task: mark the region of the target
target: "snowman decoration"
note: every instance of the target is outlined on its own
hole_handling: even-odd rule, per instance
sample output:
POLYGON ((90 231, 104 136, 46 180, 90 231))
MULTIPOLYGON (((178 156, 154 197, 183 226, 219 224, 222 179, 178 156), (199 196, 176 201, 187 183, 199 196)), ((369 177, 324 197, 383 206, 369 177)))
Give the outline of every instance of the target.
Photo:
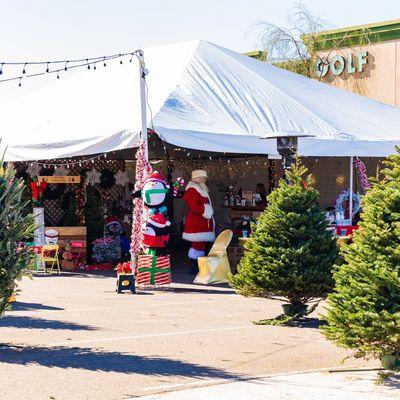
POLYGON ((137 191, 132 194, 133 198, 141 196, 145 206, 144 217, 145 223, 142 228, 143 236, 142 244, 145 254, 166 255, 166 250, 169 240, 171 222, 168 219, 168 212, 167 203, 170 196, 170 187, 166 182, 163 176, 159 172, 155 171, 145 180, 142 190, 137 191))

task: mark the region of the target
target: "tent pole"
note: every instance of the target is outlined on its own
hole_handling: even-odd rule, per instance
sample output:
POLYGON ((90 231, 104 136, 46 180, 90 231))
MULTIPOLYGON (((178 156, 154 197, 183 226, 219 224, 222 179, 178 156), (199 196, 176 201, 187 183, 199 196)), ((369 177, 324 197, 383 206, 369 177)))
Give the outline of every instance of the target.
POLYGON ((148 162, 148 145, 147 124, 147 109, 146 86, 146 81, 145 81, 148 71, 145 67, 144 54, 143 50, 138 50, 139 69, 140 79, 140 93, 141 115, 141 138, 145 143, 145 157, 148 162))
POLYGON ((349 184, 350 188, 349 193, 349 213, 350 225, 352 225, 352 221, 353 205, 353 156, 351 156, 350 159, 350 177, 349 184))

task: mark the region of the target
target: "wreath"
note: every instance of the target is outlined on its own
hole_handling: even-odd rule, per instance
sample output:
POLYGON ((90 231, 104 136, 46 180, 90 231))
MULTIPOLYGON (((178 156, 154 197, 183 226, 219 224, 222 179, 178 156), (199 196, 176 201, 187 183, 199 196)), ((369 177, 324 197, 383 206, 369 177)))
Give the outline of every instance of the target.
MULTIPOLYGON (((343 191, 343 192, 339 194, 335 200, 335 211, 338 212, 344 211, 348 209, 348 204, 350 195, 350 191, 351 190, 347 189, 343 191)), ((360 210, 361 202, 361 198, 360 194, 356 193, 353 193, 353 207, 352 212, 353 216, 360 210)))
POLYGON ((115 184, 115 178, 114 174, 111 170, 107 169, 105 169, 101 171, 100 183, 100 187, 103 189, 108 189, 112 188, 115 184))

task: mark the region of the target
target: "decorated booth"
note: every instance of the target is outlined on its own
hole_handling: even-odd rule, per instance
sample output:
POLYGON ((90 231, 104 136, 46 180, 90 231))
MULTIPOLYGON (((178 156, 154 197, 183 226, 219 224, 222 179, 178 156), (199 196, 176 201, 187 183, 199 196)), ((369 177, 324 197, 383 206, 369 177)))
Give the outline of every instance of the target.
MULTIPOLYGON (((353 226, 362 189, 368 190, 362 163, 378 166, 377 159, 389 155, 400 142, 400 110, 292 73, 204 41, 195 41, 158 47, 131 53, 134 63, 108 63, 107 68, 77 72, 2 106, 3 113, 0 125, 2 135, 1 150, 7 147, 6 160, 20 163, 19 171, 28 173, 33 199, 44 206, 44 219, 48 218, 47 227, 60 227, 61 208, 64 203, 63 217, 74 216, 70 200, 75 198, 78 222, 63 221, 67 227, 87 225, 87 246, 101 264, 108 258, 114 260, 119 252, 112 248, 116 241, 127 239, 129 227, 124 228, 125 216, 132 214, 129 183, 122 185, 115 183, 125 181, 127 161, 131 161, 135 170, 129 178, 137 191, 143 190, 146 180, 153 171, 159 170, 173 192, 173 181, 180 177, 189 178, 185 168, 210 170, 211 199, 218 192, 219 199, 215 202, 217 226, 237 220, 238 226, 228 226, 245 236, 251 234, 251 223, 266 206, 264 197, 283 174, 275 141, 260 139, 267 135, 301 135, 297 153, 312 165, 318 179, 315 185, 327 184, 323 207, 332 207, 327 211, 337 226, 353 226), (81 182, 58 184, 38 178, 55 176, 81 176, 81 182), (122 230, 116 224, 106 227, 108 217, 113 217, 115 207, 118 211, 116 216, 122 230), (128 156, 115 162, 110 155, 119 151, 128 152, 128 156), (223 179, 214 180, 213 167, 225 172, 223 179), (239 167, 249 174, 242 182, 238 182, 239 167), (162 152, 156 153, 150 135, 156 136, 154 142, 162 152), (142 154, 135 160, 134 153, 140 144, 142 154), (250 177, 255 170, 257 179, 250 183, 250 177), (63 166, 69 170, 68 174, 57 170, 63 166), (319 176, 328 177, 325 184, 319 176), (91 206, 100 203, 102 208, 91 206), (150 121, 146 115, 151 110, 150 121), (38 170, 50 168, 51 172, 38 170)), ((160 250, 168 237, 169 221, 177 226, 177 209, 181 199, 173 200, 173 219, 159 210, 151 216, 153 194, 136 197, 133 201, 132 232, 130 256, 133 267, 139 266, 138 255, 149 256, 145 268, 150 268, 150 280, 157 282, 153 267, 162 267, 155 258, 168 257, 160 250)), ((181 228, 169 232, 170 243, 181 228)), ((166 190, 159 178, 155 190, 166 190)), ((375 169, 367 166, 367 174, 374 175, 375 169)), ((126 246, 120 245, 121 257, 126 253, 126 246)))

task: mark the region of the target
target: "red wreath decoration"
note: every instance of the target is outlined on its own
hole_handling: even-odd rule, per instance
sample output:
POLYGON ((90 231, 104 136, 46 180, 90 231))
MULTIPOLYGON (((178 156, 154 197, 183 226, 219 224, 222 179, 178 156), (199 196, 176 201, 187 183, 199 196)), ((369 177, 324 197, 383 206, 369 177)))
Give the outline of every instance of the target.
POLYGON ((32 191, 32 198, 34 203, 38 205, 40 205, 40 201, 47 186, 47 183, 45 182, 38 182, 32 181, 34 182, 30 182, 30 187, 32 191))

